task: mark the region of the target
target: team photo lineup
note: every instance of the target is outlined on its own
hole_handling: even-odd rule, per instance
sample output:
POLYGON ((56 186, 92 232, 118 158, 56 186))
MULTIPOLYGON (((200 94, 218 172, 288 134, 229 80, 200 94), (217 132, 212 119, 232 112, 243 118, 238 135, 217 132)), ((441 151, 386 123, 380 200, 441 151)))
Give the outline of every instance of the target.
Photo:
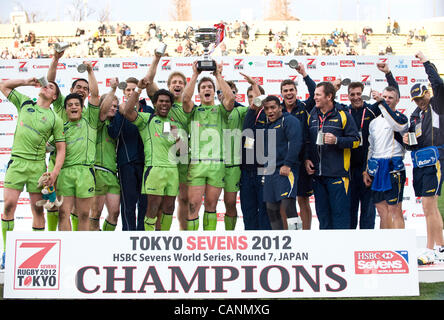
MULTIPOLYGON (((441 194, 444 135, 440 130, 444 115, 444 84, 434 63, 420 51, 412 53, 427 75, 429 84, 419 83, 411 85, 409 98, 417 107, 408 117, 397 109, 401 96, 396 76, 387 62, 378 62, 372 67, 387 80, 384 89, 367 91, 363 82, 340 77, 316 82, 311 78, 309 66, 293 56, 285 67, 293 69, 301 80, 285 79, 279 83, 280 92, 266 92, 253 75, 238 71, 248 87, 246 92, 239 92, 235 82, 224 75, 224 65, 204 50, 204 55, 193 57, 188 78, 182 71, 170 70, 166 84, 159 83, 157 75, 167 46, 162 45, 156 49, 143 77, 109 74, 109 91, 100 91, 93 64, 87 57, 72 74, 74 81, 62 92, 56 79, 59 65, 71 48, 61 43, 54 46, 46 76, 0 80, 0 92, 17 110, 16 127, 4 181, 4 209, 1 220, 4 249, 8 232, 14 231, 16 209, 20 194, 25 191, 29 193, 33 231, 114 231, 120 222, 123 231, 168 231, 176 220, 181 231, 216 230, 218 222, 217 205, 222 196, 225 209, 223 220, 224 230, 234 230, 241 214, 244 230, 311 230, 314 214, 319 222, 319 229, 405 229, 402 202, 406 180, 405 155, 411 153, 414 195, 421 198, 427 229, 427 250, 417 258, 419 266, 444 260, 443 224, 437 200, 441 194), (345 87, 348 101, 339 100, 337 92, 345 87), (23 93, 23 87, 33 87, 34 96, 23 93), (298 93, 304 85, 308 93, 304 100, 298 93), (238 103, 238 94, 245 94, 246 100, 238 103), (310 197, 314 197, 314 213, 310 204, 310 197), (237 205, 239 197, 241 213, 237 205)), ((222 42, 220 27, 198 29, 203 45, 222 42)), ((5 251, 1 267, 5 267, 5 251)))

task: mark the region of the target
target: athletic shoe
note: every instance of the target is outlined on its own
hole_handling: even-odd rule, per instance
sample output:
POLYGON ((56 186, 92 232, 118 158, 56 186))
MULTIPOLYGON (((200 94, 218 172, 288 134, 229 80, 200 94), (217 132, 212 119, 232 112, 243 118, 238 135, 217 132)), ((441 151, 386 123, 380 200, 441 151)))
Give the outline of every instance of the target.
POLYGON ((418 265, 426 265, 433 264, 435 261, 435 251, 430 249, 426 249, 423 253, 419 255, 417 259, 418 263, 418 265))
POLYGON ((444 262, 444 246, 439 247, 441 248, 437 248, 434 250, 435 256, 435 261, 438 262, 444 262))
POLYGON ((2 257, 2 259, 0 267, 1 270, 5 269, 5 252, 3 252, 2 257))

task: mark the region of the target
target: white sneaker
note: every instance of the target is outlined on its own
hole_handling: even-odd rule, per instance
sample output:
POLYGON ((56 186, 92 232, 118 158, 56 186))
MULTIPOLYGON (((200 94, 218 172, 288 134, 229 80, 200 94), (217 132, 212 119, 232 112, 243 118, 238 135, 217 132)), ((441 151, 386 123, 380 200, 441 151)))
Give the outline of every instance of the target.
POLYGON ((437 248, 434 250, 435 256, 435 261, 438 262, 444 262, 444 246, 440 246, 442 247, 437 248))
POLYGON ((435 251, 430 249, 426 249, 424 252, 419 255, 417 259, 418 263, 418 265, 426 265, 433 264, 435 261, 435 251))

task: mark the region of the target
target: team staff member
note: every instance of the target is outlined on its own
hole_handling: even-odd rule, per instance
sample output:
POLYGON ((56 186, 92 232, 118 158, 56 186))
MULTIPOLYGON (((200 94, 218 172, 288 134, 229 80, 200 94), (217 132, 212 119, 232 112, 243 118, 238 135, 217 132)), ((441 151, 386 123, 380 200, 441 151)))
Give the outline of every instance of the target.
MULTIPOLYGON (((414 56, 419 59, 423 64, 431 85, 433 93, 433 98, 428 88, 419 84, 412 86, 410 93, 413 101, 416 103, 417 107, 411 115, 410 120, 409 132, 414 132, 417 140, 417 144, 407 147, 412 150, 413 172, 413 185, 416 197, 422 197, 422 205, 425 216, 427 229, 427 250, 418 257, 418 264, 430 264, 437 260, 442 262, 444 258, 443 221, 438 206, 438 197, 440 196, 443 179, 444 141, 444 133, 442 129, 444 126, 444 83, 437 71, 435 66, 426 58, 422 52, 419 52, 414 56)), ((408 144, 408 134, 405 134, 403 138, 404 143, 408 144)))
POLYGON ((107 207, 108 214, 103 223, 101 231, 114 231, 118 222, 118 218, 120 211, 120 187, 119 180, 117 176, 117 167, 116 140, 109 137, 108 130, 108 126, 111 119, 115 116, 119 104, 119 100, 115 95, 118 82, 118 78, 111 78, 110 83, 111 89, 109 93, 100 96, 99 106, 110 104, 109 110, 106 115, 105 121, 100 121, 97 133, 96 156, 94 167, 96 182, 95 194, 90 214, 90 231, 96 231, 100 230, 99 221, 104 205, 107 207))
POLYGON ((403 162, 405 151, 402 140, 402 135, 408 130, 408 120, 406 116, 396 110, 396 106, 399 101, 399 91, 393 87, 386 87, 383 92, 382 95, 375 91, 371 92, 374 98, 379 104, 379 109, 383 113, 370 122, 369 129, 368 169, 363 174, 363 181, 367 187, 371 187, 373 200, 380 216, 380 229, 393 228, 399 228, 403 229, 405 227, 402 209, 402 205, 404 186, 406 179, 405 167, 403 162))
POLYGON ((263 199, 263 172, 258 172, 259 168, 263 170, 264 163, 258 163, 256 156, 258 151, 256 150, 263 150, 263 144, 256 139, 257 130, 264 130, 267 120, 262 106, 256 107, 253 103, 254 98, 265 94, 264 89, 260 85, 250 86, 247 90, 247 95, 250 107, 246 114, 243 125, 243 131, 245 135, 242 141, 242 158, 240 188, 240 202, 245 230, 270 230, 271 227, 267 212, 266 205, 263 199))
POLYGON ((264 197, 271 226, 275 230, 282 230, 284 227, 281 211, 285 212, 288 229, 293 230, 299 229, 303 226, 301 220, 298 216, 296 208, 296 196, 297 192, 299 168, 300 164, 299 157, 303 141, 302 128, 299 120, 288 113, 283 113, 279 99, 275 96, 268 96, 263 102, 263 108, 268 120, 266 127, 265 138, 265 156, 269 158, 272 153, 275 153, 267 163, 265 167, 264 197), (270 150, 270 147, 275 150, 270 150))
MULTIPOLYGON (((178 213, 177 215, 179 223, 179 230, 187 230, 187 222, 189 206, 188 196, 187 173, 188 175, 189 154, 184 152, 183 157, 178 165, 179 175, 179 194, 177 198, 178 202, 178 213)), ((174 118, 174 114, 179 114, 175 118, 180 119, 185 119, 189 120, 188 117, 183 118, 182 95, 187 82, 187 80, 184 74, 177 71, 173 71, 168 75, 167 84, 168 90, 174 95, 174 103, 171 109, 171 115, 174 118)), ((153 97, 154 93, 160 90, 154 80, 159 62, 162 55, 156 52, 155 53, 146 77, 147 86, 146 90, 149 97, 153 97)), ((189 124, 190 123, 181 123, 181 127, 189 134, 189 124)))
POLYGON ((198 230, 199 224, 199 212, 202 202, 202 198, 205 194, 204 204, 205 210, 203 220, 203 230, 215 230, 217 225, 217 218, 216 209, 218 200, 224 184, 225 166, 223 160, 223 129, 227 127, 228 116, 234 106, 235 98, 230 88, 222 76, 222 64, 217 64, 217 68, 213 73, 224 97, 222 103, 218 105, 214 104, 215 92, 215 85, 212 79, 208 77, 201 78, 198 84, 198 91, 202 104, 195 107, 192 99, 198 77, 200 73, 197 68, 197 61, 193 65, 193 74, 184 91, 183 98, 183 108, 186 113, 191 113, 190 145, 191 153, 191 160, 188 173, 188 191, 190 207, 187 230, 198 230))
MULTIPOLYGON (((352 115, 361 137, 361 143, 358 148, 352 149, 351 154, 350 181, 351 215, 351 228, 356 229, 358 225, 358 214, 359 216, 359 229, 374 229, 376 211, 373 203, 371 190, 363 183, 363 173, 366 169, 367 157, 369 145, 369 125, 371 121, 380 115, 379 103, 370 104, 364 101, 362 97, 364 86, 363 82, 351 82, 348 87, 348 97, 350 104, 344 106, 348 112, 352 115)), ((399 87, 387 63, 378 63, 377 68, 384 73, 389 86, 394 88, 398 91, 397 95, 399 96, 399 87)))
POLYGON ((357 128, 350 114, 343 110, 341 106, 334 102, 336 91, 332 83, 328 82, 322 82, 317 85, 314 98, 316 105, 311 112, 307 121, 308 131, 305 166, 308 174, 314 174, 313 184, 316 210, 320 225, 320 229, 350 229, 349 170, 351 149, 359 146, 360 140, 357 128))
MULTIPOLYGON (((141 192, 144 166, 144 146, 138 128, 124 117, 120 110, 118 111, 108 126, 108 133, 110 137, 117 140, 117 163, 121 192, 121 208, 122 230, 127 231, 144 231, 144 219, 147 207, 147 196, 141 192)), ((126 80, 127 87, 123 90, 125 100, 127 102, 137 87, 139 80, 133 77, 129 77, 126 80)), ((155 111, 150 106, 146 105, 145 99, 140 99, 138 105, 138 111, 141 112, 153 113, 155 111)))
MULTIPOLYGON (((122 105, 122 112, 126 118, 137 126, 141 134, 143 140, 145 153, 145 166, 142 192, 148 194, 148 206, 145 219, 145 231, 152 231, 156 230, 157 215, 160 208, 162 210, 161 221, 161 230, 169 230, 171 225, 173 212, 175 207, 175 201, 179 187, 179 176, 177 164, 176 151, 181 148, 175 148, 175 145, 181 140, 177 132, 180 127, 180 122, 174 120, 169 117, 169 113, 174 101, 174 97, 172 93, 164 89, 158 90, 154 95, 152 100, 156 110, 154 114, 150 115, 143 113, 137 112, 134 107, 138 100, 138 96, 145 86, 142 79, 138 86, 138 90, 130 98, 126 104, 122 105)), ((186 133, 182 139, 187 139, 186 133)))
MULTIPOLYGON (((2 231, 4 248, 6 248, 6 233, 14 229, 14 218, 18 199, 25 186, 30 198, 31 209, 33 217, 32 225, 34 230, 45 230, 45 221, 43 208, 36 206, 36 202, 42 199, 41 188, 38 187, 38 180, 46 170, 46 144, 50 137, 54 137, 57 150, 57 156, 54 167, 50 173, 50 178, 48 182, 48 186, 54 185, 61 169, 65 158, 65 138, 63 134, 63 124, 61 119, 50 109, 50 105, 56 100, 60 92, 56 83, 50 82, 46 86, 41 88, 36 102, 15 90, 21 86, 40 86, 39 82, 34 78, 19 80, 6 80, 0 82, 0 90, 7 99, 17 108, 18 114, 17 124, 12 147, 11 156, 5 176, 4 183, 4 212, 2 216, 2 231)), ((1 269, 5 267, 5 251, 2 257, 1 269)))
MULTIPOLYGON (((299 63, 296 69, 298 73, 302 76, 309 93, 309 98, 304 101, 297 99, 297 87, 295 82, 290 79, 285 80, 280 84, 281 95, 283 99, 282 105, 284 112, 288 112, 297 117, 302 124, 306 123, 308 116, 315 104, 313 99, 316 86, 316 84, 307 73, 303 64, 299 63)), ((303 164, 300 168, 297 190, 298 194, 297 199, 300 209, 300 215, 303 225, 303 229, 308 230, 311 228, 312 213, 309 201, 309 197, 313 194, 312 179, 307 173, 303 164)), ((304 151, 300 153, 301 160, 303 163, 303 157, 304 151)))

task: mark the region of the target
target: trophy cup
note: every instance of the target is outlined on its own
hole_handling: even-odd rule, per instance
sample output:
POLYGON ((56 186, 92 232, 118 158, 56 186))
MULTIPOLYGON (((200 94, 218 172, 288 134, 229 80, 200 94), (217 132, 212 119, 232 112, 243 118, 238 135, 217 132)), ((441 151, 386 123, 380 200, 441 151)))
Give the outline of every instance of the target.
POLYGON ((66 50, 70 45, 68 42, 59 42, 61 43, 56 43, 54 44, 54 48, 56 52, 60 53, 66 50))
POLYGON ((203 59, 197 61, 197 67, 198 71, 215 71, 217 67, 215 61, 210 58, 209 51, 209 47, 212 43, 216 43, 217 35, 217 30, 214 28, 200 28, 195 31, 195 41, 201 43, 204 49, 203 59))

